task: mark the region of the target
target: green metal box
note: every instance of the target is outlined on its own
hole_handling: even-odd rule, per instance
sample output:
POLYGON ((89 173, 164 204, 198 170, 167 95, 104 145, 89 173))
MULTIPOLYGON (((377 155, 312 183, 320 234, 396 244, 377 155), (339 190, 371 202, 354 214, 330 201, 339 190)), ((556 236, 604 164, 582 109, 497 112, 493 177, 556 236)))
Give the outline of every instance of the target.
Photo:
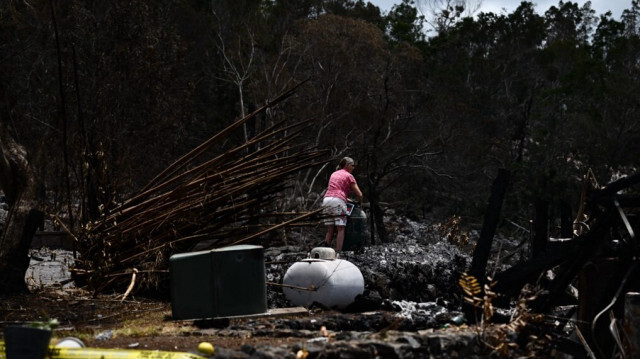
POLYGON ((170 257, 170 272, 172 308, 172 319, 203 319, 247 315, 267 312, 265 271, 263 247, 254 245, 237 245, 206 251, 177 254, 170 257))

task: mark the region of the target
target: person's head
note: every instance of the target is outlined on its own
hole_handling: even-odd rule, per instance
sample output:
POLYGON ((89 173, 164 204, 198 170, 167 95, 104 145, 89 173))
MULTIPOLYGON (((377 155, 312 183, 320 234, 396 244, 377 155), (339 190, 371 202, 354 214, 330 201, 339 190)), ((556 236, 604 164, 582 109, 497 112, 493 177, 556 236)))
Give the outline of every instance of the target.
POLYGON ((340 161, 336 169, 337 170, 344 169, 350 172, 352 171, 355 166, 355 162, 352 158, 348 157, 343 157, 340 161))

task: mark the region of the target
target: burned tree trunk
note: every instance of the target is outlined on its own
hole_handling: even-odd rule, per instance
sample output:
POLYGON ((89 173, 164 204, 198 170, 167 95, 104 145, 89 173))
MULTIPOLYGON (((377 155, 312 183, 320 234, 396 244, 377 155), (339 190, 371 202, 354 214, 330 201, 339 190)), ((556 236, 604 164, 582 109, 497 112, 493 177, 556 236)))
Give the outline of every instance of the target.
POLYGON ((560 221, 561 225, 560 234, 561 238, 571 238, 573 235, 573 222, 571 206, 568 202, 564 200, 560 202, 560 221))
POLYGON ((376 243, 375 238, 375 232, 378 236, 378 243, 384 243, 388 242, 388 234, 384 225, 383 215, 383 211, 380 205, 378 192, 375 185, 370 185, 368 189, 369 189, 369 198, 371 217, 370 221, 371 234, 371 238, 370 243, 372 244, 376 243))
POLYGON ((0 237, 0 271, 4 278, 0 285, 0 294, 11 294, 29 292, 24 279, 29 263, 28 251, 33 235, 42 219, 43 214, 38 209, 38 204, 35 187, 35 179, 26 157, 26 151, 9 136, 4 129, 0 127, 0 187, 4 191, 10 208, 5 225, 0 237))
MULTIPOLYGON (((500 169, 491 187, 491 192, 485 212, 483 225, 481 231, 480 237, 474 251, 470 270, 469 274, 476 279, 480 283, 486 283, 486 267, 490 254, 494 236, 498 225, 502 206, 511 177, 511 172, 505 169, 500 169)), ((463 306, 463 311, 467 317, 472 322, 476 322, 480 318, 481 310, 478 306, 465 302, 463 306)))
POLYGON ((473 256, 470 273, 472 275, 481 282, 485 282, 484 278, 487 264, 493 240, 499 220, 502 205, 511 176, 511 172, 505 169, 500 169, 492 185, 489 201, 485 213, 484 220, 479 239, 475 250, 473 256))
POLYGON ((534 235, 532 245, 532 254, 534 258, 539 255, 546 249, 549 239, 549 202, 538 198, 535 203, 534 235))

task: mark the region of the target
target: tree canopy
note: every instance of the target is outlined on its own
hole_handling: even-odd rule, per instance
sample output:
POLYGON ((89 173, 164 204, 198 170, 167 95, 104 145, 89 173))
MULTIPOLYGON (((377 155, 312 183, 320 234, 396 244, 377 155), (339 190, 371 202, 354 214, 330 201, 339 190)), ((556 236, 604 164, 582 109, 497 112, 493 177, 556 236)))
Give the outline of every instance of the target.
MULTIPOLYGON (((640 80, 640 4, 634 0, 619 20, 608 14, 596 14, 590 6, 561 1, 540 14, 526 1, 509 14, 480 13, 470 17, 463 2, 445 2, 430 15, 417 11, 415 1, 403 0, 386 13, 364 0, 269 0, 233 1, 163 0, 154 2, 8 1, 0 4, 0 120, 4 134, 25 148, 45 213, 67 213, 66 218, 86 223, 140 188, 177 157, 295 83, 308 80, 286 104, 269 112, 228 139, 229 143, 245 142, 255 131, 285 118, 311 120, 314 127, 298 140, 310 148, 329 150, 333 163, 348 154, 359 163, 355 175, 371 205, 376 240, 387 240, 382 220, 385 206, 400 208, 410 216, 446 216, 457 213, 472 221, 481 214, 493 178, 501 167, 513 171, 516 190, 509 194, 507 212, 516 221, 527 221, 532 201, 541 196, 568 201, 589 168, 603 181, 636 171, 640 154, 640 80), (434 25, 435 32, 427 32, 428 23, 434 25)), ((301 176, 290 198, 322 193, 333 164, 301 176)))

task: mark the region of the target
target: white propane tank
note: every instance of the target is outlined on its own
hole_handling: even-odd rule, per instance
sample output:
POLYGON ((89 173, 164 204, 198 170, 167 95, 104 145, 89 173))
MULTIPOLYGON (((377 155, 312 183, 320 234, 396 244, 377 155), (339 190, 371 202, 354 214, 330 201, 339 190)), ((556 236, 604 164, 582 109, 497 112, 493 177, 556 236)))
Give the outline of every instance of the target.
POLYGON ((283 279, 285 297, 294 305, 309 307, 315 302, 330 308, 344 309, 355 301, 356 296, 364 292, 364 279, 359 269, 349 261, 337 259, 328 252, 326 247, 312 250, 312 258, 302 260, 295 263, 287 270, 283 279), (310 289, 297 289, 297 287, 310 289), (320 254, 318 257, 313 254, 320 254))

